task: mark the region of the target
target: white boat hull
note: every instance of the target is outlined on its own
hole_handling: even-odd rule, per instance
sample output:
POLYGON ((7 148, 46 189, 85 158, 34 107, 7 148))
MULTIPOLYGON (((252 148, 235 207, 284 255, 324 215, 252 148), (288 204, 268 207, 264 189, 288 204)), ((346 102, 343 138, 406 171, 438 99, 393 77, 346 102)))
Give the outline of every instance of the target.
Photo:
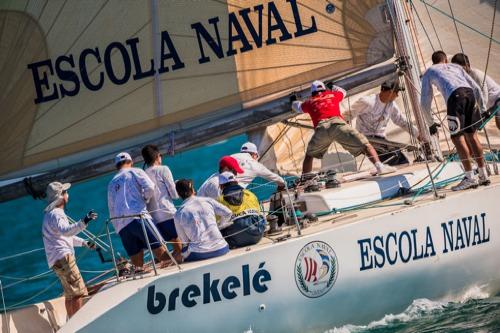
POLYGON ((97 294, 64 326, 61 332, 100 332, 108 330, 127 332, 242 332, 250 329, 254 332, 322 331, 347 324, 364 324, 380 318, 385 314, 402 312, 415 298, 436 299, 459 293, 472 286, 486 286, 487 292, 494 293, 500 291, 500 267, 497 256, 500 251, 500 205, 496 205, 500 187, 493 185, 478 190, 459 193, 442 200, 431 201, 392 212, 329 228, 312 234, 265 246, 227 258, 223 257, 202 263, 183 265, 183 271, 119 284, 97 294), (336 270, 332 275, 331 266, 322 282, 314 286, 314 278, 319 279, 321 259, 317 260, 314 246, 321 246, 327 263, 335 262, 336 270), (316 272, 306 271, 304 257, 314 258, 318 266, 316 272), (298 263, 302 263, 302 282, 310 291, 305 292, 297 278, 298 263), (210 273, 210 282, 215 289, 210 293, 204 279, 210 273), (460 232, 456 227, 460 220, 460 232), (180 294, 176 298, 176 287, 180 294))

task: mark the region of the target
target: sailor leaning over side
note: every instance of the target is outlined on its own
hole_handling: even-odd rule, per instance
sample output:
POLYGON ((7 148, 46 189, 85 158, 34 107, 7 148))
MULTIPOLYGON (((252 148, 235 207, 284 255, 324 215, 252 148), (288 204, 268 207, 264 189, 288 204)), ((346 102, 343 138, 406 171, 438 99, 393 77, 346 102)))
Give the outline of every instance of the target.
POLYGON ((89 241, 86 241, 76 236, 80 232, 86 228, 89 222, 97 218, 97 214, 91 210, 86 216, 76 223, 70 224, 64 210, 69 200, 68 189, 72 186, 68 183, 52 182, 47 187, 46 194, 46 198, 49 204, 45 209, 42 231, 44 247, 49 268, 53 270, 58 277, 63 287, 65 299, 65 306, 68 317, 72 317, 83 305, 83 297, 88 295, 87 289, 79 270, 75 258, 74 246, 95 249, 95 244, 89 241))
POLYGON ((147 203, 154 195, 155 186, 149 177, 143 170, 133 167, 132 157, 127 152, 122 152, 115 156, 115 166, 118 171, 111 181, 108 186, 108 205, 110 217, 113 225, 116 231, 119 235, 126 251, 137 271, 142 271, 144 262, 144 249, 147 249, 147 242, 149 240, 153 252, 156 259, 160 261, 160 266, 166 266, 169 262, 169 257, 166 251, 166 247, 162 244, 156 234, 151 231, 154 227, 151 217, 147 209, 147 203), (144 222, 148 240, 146 238, 141 223, 144 222))
POLYGON ((303 175, 310 173, 312 170, 314 158, 322 159, 332 142, 336 141, 345 149, 355 156, 362 154, 366 154, 371 162, 376 166, 376 174, 380 175, 395 172, 396 169, 381 162, 376 152, 365 136, 347 124, 341 114, 340 107, 340 103, 346 95, 346 91, 339 87, 333 85, 332 90, 327 90, 324 83, 317 80, 312 83, 311 88, 311 92, 312 96, 304 102, 292 100, 292 109, 297 112, 302 113, 308 113, 311 117, 314 128, 314 133, 308 144, 302 170, 303 175))
POLYGON ((232 212, 220 203, 211 198, 195 196, 192 180, 182 179, 176 182, 176 189, 179 196, 184 201, 177 211, 174 218, 176 228, 179 239, 184 244, 183 253, 184 261, 194 261, 206 259, 223 255, 229 252, 229 246, 222 236, 216 221, 216 216, 218 216, 222 225, 226 224, 231 218, 232 212))
MULTIPOLYGON (((356 129, 370 140, 370 138, 386 139, 386 134, 387 126, 390 120, 399 127, 419 138, 419 134, 417 128, 409 123, 402 114, 395 100, 401 90, 398 81, 386 81, 381 86, 379 93, 362 97, 355 102, 350 109, 342 114, 345 119, 352 120, 356 117, 356 129)), ((408 160, 400 151, 381 154, 376 145, 373 146, 379 155, 381 162, 391 159, 390 165, 408 163, 408 160)))
POLYGON ((197 192, 197 196, 208 197, 216 199, 221 195, 221 191, 219 185, 219 175, 224 172, 230 172, 235 175, 244 173, 244 170, 239 166, 238 162, 234 157, 228 156, 223 156, 219 161, 219 172, 212 174, 200 187, 197 192))
MULTIPOLYGON (((496 82, 488 75, 476 68, 472 68, 467 55, 462 53, 457 53, 452 57, 451 62, 459 65, 463 67, 465 71, 469 74, 482 90, 482 95, 485 106, 487 110, 486 113, 483 113, 483 118, 487 119, 497 108, 500 108, 500 85, 496 82)), ((497 110, 495 117, 497 129, 500 129, 500 111, 497 110)))
POLYGON ((243 188, 246 188, 257 176, 273 182, 278 186, 278 191, 279 191, 285 188, 285 180, 277 174, 271 171, 258 161, 259 157, 258 149, 255 144, 251 142, 247 142, 242 145, 239 153, 232 154, 231 156, 237 160, 239 165, 244 171, 242 174, 237 175, 236 179, 243 188))
POLYGON ((449 64, 446 54, 442 51, 435 51, 432 56, 433 65, 425 72, 422 78, 421 105, 431 134, 436 134, 439 124, 435 122, 432 113, 431 106, 433 95, 432 85, 436 86, 446 101, 448 125, 452 141, 456 148, 465 172, 465 176, 459 184, 452 187, 453 191, 463 190, 481 185, 486 185, 490 183, 486 169, 482 146, 477 135, 477 131, 482 123, 480 112, 484 112, 485 108, 480 88, 461 66, 454 64, 449 64), (479 184, 472 169, 471 156, 473 156, 478 166, 479 176, 479 184), (479 105, 479 111, 476 105, 476 101, 479 105))
POLYGON ((223 194, 217 200, 232 211, 231 219, 227 225, 219 225, 219 229, 231 248, 237 248, 257 244, 262 238, 264 234, 266 222, 261 210, 259 202, 255 194, 239 185, 235 176, 230 172, 224 172, 219 175, 219 183, 223 194))
POLYGON ((157 146, 153 145, 146 145, 142 150, 142 154, 146 168, 145 171, 155 185, 154 194, 148 202, 147 207, 159 232, 163 239, 171 243, 174 249, 173 255, 176 259, 180 259, 181 253, 181 245, 178 238, 174 222, 174 217, 176 210, 173 200, 179 198, 176 191, 173 176, 168 166, 162 164, 162 158, 157 146))

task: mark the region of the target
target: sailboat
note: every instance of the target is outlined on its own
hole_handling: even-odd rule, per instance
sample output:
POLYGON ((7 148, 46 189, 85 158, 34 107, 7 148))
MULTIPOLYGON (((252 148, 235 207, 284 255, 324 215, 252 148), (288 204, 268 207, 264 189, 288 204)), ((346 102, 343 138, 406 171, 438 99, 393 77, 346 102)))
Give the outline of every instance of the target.
MULTIPOLYGON (((2 88, 1 175, 0 201, 28 194, 37 197, 50 180, 78 181, 111 171, 113 153, 126 149, 136 158, 143 144, 158 141, 163 152, 173 153, 235 134, 258 129, 292 117, 289 96, 306 97, 310 81, 320 78, 347 88, 351 96, 375 87, 399 71, 406 86, 415 122, 427 136, 429 155, 437 155, 443 144, 430 137, 416 99, 418 93, 419 59, 411 42, 416 30, 409 25, 411 9, 401 1, 298 1, 294 0, 254 1, 228 1, 194 2, 165 2, 153 0, 146 6, 139 2, 15 2, 0 9, 0 19, 3 29, 0 62, 5 74, 0 81, 2 88)), ((153 272, 137 278, 117 274, 102 281, 94 294, 70 320, 66 320, 61 298, 3 313, 2 331, 57 330, 61 332, 140 331, 205 332, 236 331, 272 332, 319 331, 349 323, 362 324, 403 309, 419 296, 432 299, 456 296, 473 286, 480 286, 492 295, 500 290, 500 268, 495 257, 500 249, 499 207, 491 200, 500 194, 500 177, 492 176, 492 185, 471 191, 451 192, 446 187, 464 174, 460 164, 447 158, 444 162, 425 160, 383 177, 359 177, 348 174, 340 187, 307 193, 290 189, 283 195, 285 212, 292 225, 251 247, 234 250, 222 257, 160 269, 152 263, 153 272), (319 215, 319 222, 299 223, 298 212, 319 215)), ((281 157, 279 131, 268 127, 268 139, 260 132, 260 146, 278 170, 289 161, 281 157)), ((300 139, 294 141, 293 149, 300 149, 300 139)))

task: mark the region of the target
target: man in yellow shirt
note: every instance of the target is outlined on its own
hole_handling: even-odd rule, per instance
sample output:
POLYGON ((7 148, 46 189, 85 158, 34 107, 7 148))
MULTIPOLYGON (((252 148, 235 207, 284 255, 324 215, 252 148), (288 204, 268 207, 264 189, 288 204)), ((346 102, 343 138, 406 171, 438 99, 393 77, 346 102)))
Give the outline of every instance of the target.
POLYGON ((239 185, 233 173, 229 172, 224 172, 219 175, 219 183, 223 194, 218 199, 220 202, 231 210, 233 214, 229 223, 219 226, 222 234, 231 248, 236 248, 256 244, 262 239, 265 229, 265 219, 262 213, 258 199, 253 193, 239 185))

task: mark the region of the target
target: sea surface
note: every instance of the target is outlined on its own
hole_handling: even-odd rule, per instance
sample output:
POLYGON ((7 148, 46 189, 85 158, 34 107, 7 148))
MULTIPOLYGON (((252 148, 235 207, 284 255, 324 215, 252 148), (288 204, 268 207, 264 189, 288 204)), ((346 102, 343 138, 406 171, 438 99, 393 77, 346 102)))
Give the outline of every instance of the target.
MULTIPOLYGON (((48 269, 45 257, 41 235, 41 226, 45 202, 26 197, 13 201, 0 204, 0 279, 7 308, 21 306, 48 299, 61 295, 62 290, 57 279, 48 269), (19 256, 15 255, 24 252, 29 253, 19 256)), ((433 300, 421 299, 414 300, 403 313, 395 314, 387 314, 382 318, 364 326, 348 325, 330 328, 329 333, 350 332, 500 332, 500 295, 488 295, 478 291, 473 291, 461 299, 446 302, 433 300)), ((162 162, 171 168, 175 179, 192 178, 197 189, 205 179, 217 170, 217 162, 221 156, 235 153, 246 140, 246 136, 242 135, 218 143, 177 154, 173 157, 164 157, 162 162)), ((69 192, 70 200, 66 210, 69 216, 79 220, 90 209, 97 210, 100 219, 89 227, 92 232, 99 235, 105 233, 105 220, 108 216, 106 196, 107 185, 113 175, 109 174, 77 184, 73 184, 69 192)), ((78 265, 86 282, 95 277, 101 272, 112 268, 109 263, 102 263, 96 253, 77 249, 78 265)), ((117 236, 112 234, 113 243, 121 255, 125 253, 117 236)), ((258 192, 262 198, 272 192, 272 188, 258 192)), ((104 253, 106 260, 110 258, 109 253, 104 253)), ((4 305, 0 303, 0 310, 4 305)))

